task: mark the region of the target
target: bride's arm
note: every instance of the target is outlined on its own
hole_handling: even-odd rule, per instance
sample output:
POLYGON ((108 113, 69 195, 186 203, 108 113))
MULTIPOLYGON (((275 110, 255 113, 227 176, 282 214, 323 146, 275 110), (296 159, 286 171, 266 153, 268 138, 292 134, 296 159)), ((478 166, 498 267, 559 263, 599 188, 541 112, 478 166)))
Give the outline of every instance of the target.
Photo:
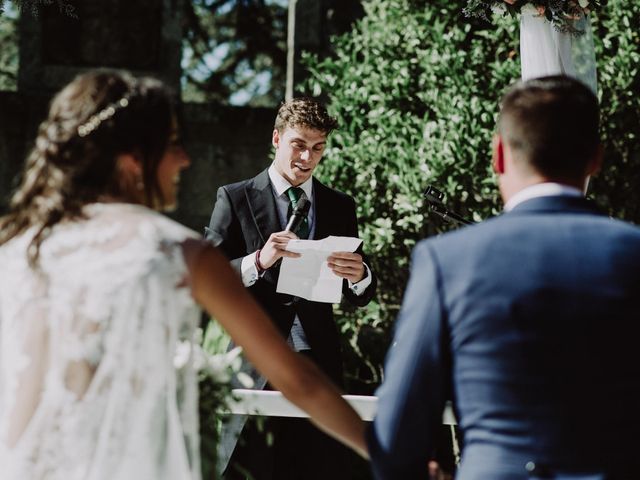
POLYGON ((349 446, 366 458, 367 452, 364 437, 364 424, 358 415, 342 398, 339 391, 314 364, 291 349, 280 335, 275 326, 247 291, 225 257, 213 247, 196 240, 187 240, 183 246, 186 262, 190 272, 192 293, 195 300, 223 326, 237 344, 241 346, 246 357, 263 375, 293 403, 308 413, 315 425, 349 446))

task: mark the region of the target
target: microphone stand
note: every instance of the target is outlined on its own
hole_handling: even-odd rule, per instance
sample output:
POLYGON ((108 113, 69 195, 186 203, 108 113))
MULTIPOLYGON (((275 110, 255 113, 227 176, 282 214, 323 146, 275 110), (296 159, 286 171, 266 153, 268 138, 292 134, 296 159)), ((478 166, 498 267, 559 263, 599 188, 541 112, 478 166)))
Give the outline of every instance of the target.
POLYGON ((464 218, 460 215, 452 211, 447 209, 443 202, 445 197, 444 193, 431 185, 428 185, 423 195, 430 211, 438 215, 448 223, 454 222, 463 225, 472 225, 477 223, 464 218))

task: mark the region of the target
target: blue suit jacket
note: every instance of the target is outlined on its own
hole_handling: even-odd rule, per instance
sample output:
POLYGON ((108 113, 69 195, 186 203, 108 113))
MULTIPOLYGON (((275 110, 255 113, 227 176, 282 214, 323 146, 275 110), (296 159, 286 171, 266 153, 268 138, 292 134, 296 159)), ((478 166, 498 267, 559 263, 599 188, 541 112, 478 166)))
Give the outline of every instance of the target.
POLYGON ((554 196, 529 199, 510 212, 483 223, 419 243, 413 254, 411 275, 386 363, 385 383, 380 387, 378 415, 367 434, 374 472, 377 479, 402 479, 427 478, 427 463, 432 454, 436 429, 441 425, 444 401, 451 397, 465 441, 458 480, 540 478, 524 469, 527 463, 537 465, 536 472, 552 472, 548 478, 640 478, 638 441, 640 437, 640 349, 637 344, 640 322, 640 228, 601 215, 583 198, 554 196), (577 471, 579 476, 552 476, 577 471), (613 477, 604 477, 603 472, 618 473, 613 477))

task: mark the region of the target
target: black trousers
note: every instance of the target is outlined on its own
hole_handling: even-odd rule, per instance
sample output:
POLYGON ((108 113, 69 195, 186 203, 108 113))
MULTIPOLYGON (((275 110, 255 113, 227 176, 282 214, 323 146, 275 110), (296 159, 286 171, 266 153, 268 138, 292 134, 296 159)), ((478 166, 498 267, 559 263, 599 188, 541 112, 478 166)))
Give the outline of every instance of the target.
MULTIPOLYGON (((223 480, 352 480, 350 472, 355 454, 341 444, 319 430, 307 418, 261 417, 249 417, 230 460, 229 465, 223 475, 223 480)), ((311 350, 300 353, 313 359, 311 350)), ((272 388, 268 384, 266 389, 272 388)))

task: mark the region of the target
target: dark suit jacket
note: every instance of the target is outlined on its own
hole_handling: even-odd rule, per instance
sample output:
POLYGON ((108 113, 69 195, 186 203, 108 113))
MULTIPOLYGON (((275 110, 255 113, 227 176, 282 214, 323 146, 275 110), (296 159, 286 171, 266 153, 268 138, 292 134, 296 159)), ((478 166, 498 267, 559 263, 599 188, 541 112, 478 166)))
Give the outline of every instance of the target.
POLYGON ((377 479, 427 479, 426 467, 447 395, 450 391, 465 444, 457 480, 548 478, 640 478, 637 447, 640 430, 640 350, 637 345, 640 325, 640 228, 600 215, 585 199, 558 196, 531 199, 495 219, 420 243, 414 250, 411 276, 397 324, 394 341, 387 357, 385 382, 379 390, 378 414, 367 435, 377 479), (601 476, 542 477, 545 470, 554 474, 573 472, 597 472, 601 476), (526 464, 540 476, 526 473, 526 464), (614 472, 619 476, 605 477, 602 472, 614 472))
MULTIPOLYGON (((239 272, 243 257, 263 247, 271 233, 282 231, 268 173, 266 169, 254 178, 222 187, 218 190, 217 198, 206 237, 222 250, 230 260, 235 269, 239 272)), ((289 296, 276 293, 279 269, 272 266, 249 290, 272 318, 284 337, 288 336, 294 318, 297 313, 318 364, 337 384, 342 385, 342 366, 339 335, 333 317, 332 304, 313 302, 289 296)), ((329 188, 314 178, 313 185, 315 212, 315 239, 321 239, 330 235, 358 237, 358 230, 354 199, 349 196, 329 188)), ((372 284, 358 297, 348 287, 346 279, 343 286, 343 295, 351 303, 358 306, 364 306, 370 301, 375 293, 377 281, 373 273, 372 284)))

